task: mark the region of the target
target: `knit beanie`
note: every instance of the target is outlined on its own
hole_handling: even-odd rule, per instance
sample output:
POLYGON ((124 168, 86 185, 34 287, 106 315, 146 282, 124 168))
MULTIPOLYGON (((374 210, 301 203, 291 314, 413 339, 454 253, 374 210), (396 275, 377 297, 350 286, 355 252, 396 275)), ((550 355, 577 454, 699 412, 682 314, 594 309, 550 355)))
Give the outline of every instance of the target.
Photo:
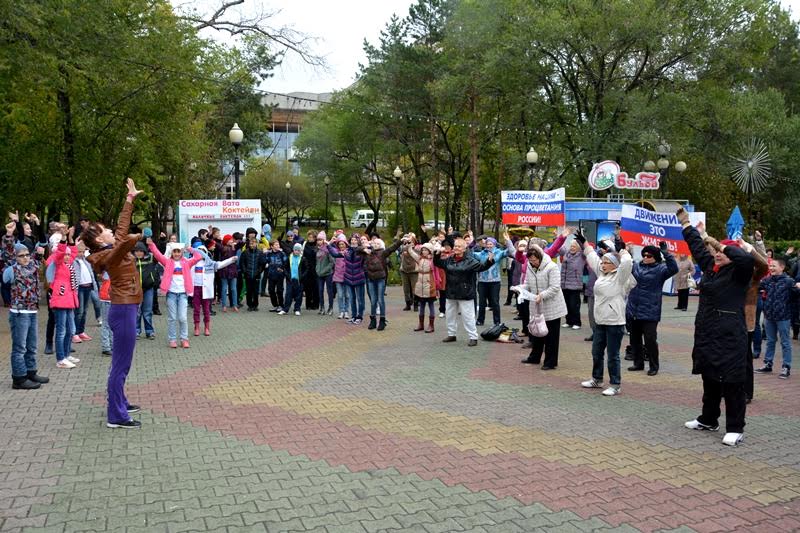
POLYGON ((647 253, 651 254, 657 263, 662 261, 662 258, 660 250, 658 247, 652 245, 648 245, 643 248, 642 253, 643 254, 647 253))
POLYGON ((229 234, 227 234, 223 236, 223 240, 222 241, 223 245, 227 246, 230 241, 233 240, 233 236, 229 234))
POLYGON ((293 251, 301 251, 303 248, 302 244, 298 243, 295 243, 293 247, 293 251))
POLYGON ((20 243, 15 243, 14 245, 14 249, 15 255, 19 253, 19 252, 26 251, 28 250, 26 246, 24 244, 20 243))
POLYGON ((619 257, 617 253, 613 252, 607 252, 607 253, 603 255, 603 259, 609 261, 615 265, 615 267, 618 267, 620 263, 619 257))
POLYGON ((139 240, 134 247, 134 251, 141 251, 146 254, 147 252, 148 254, 148 249, 144 242, 140 241, 139 240))
POLYGON ((720 244, 726 246, 731 246, 740 247, 739 243, 737 241, 729 239, 725 239, 725 240, 720 241, 720 244))
POLYGON ((321 231, 317 234, 316 239, 319 240, 327 240, 327 237, 325 231, 321 231))
POLYGON ((487 239, 486 237, 486 242, 490 242, 491 243, 496 247, 498 246, 497 240, 492 237, 488 237, 487 239))
POLYGON ((145 239, 146 238, 152 238, 153 234, 152 229, 149 227, 145 227, 142 232, 145 239))

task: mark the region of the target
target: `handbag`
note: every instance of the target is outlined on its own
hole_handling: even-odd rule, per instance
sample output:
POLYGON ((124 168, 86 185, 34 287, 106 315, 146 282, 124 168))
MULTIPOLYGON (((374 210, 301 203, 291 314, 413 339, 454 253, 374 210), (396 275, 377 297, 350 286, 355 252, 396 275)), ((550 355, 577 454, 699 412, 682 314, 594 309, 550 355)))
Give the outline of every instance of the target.
POLYGON ((541 306, 538 302, 536 305, 536 312, 531 315, 528 326, 528 331, 532 336, 541 338, 547 336, 548 330, 544 316, 541 311, 541 306))
POLYGON ((695 289, 697 288, 697 284, 692 274, 691 273, 687 273, 687 284, 689 289, 695 289))

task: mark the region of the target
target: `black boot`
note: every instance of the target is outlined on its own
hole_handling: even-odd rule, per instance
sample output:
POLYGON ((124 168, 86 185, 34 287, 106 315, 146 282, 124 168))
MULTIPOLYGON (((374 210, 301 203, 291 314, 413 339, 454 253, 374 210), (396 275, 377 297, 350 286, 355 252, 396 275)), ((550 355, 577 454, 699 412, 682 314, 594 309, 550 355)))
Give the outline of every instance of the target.
POLYGON ((47 377, 41 376, 37 374, 37 371, 27 371, 27 379, 36 383, 45 384, 49 382, 49 378, 47 377))
POLYGON ((34 382, 28 379, 26 375, 22 377, 12 377, 12 389, 23 389, 27 390, 36 389, 40 388, 40 383, 34 382))
POLYGON ((383 316, 381 316, 379 320, 379 324, 377 328, 378 331, 382 331, 385 330, 387 324, 386 322, 386 318, 383 316))
POLYGON ((370 316, 370 320, 369 324, 368 329, 371 330, 376 328, 376 317, 374 316, 370 316))

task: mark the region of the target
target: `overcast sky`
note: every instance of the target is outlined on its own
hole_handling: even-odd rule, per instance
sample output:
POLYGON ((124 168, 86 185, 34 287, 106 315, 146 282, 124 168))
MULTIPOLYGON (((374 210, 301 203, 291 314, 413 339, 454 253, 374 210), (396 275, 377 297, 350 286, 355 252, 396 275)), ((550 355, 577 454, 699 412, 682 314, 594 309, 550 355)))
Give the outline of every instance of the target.
MULTIPOLYGON (((329 73, 309 66, 293 54, 287 55, 282 65, 275 71, 275 75, 263 85, 262 89, 282 93, 301 91, 318 93, 342 89, 353 83, 359 64, 366 61, 362 45, 365 38, 372 43, 376 43, 380 32, 394 13, 401 18, 406 16, 413 0, 271 0, 249 0, 240 8, 248 14, 260 6, 270 10, 281 10, 270 20, 273 26, 289 26, 298 31, 319 39, 310 46, 314 52, 325 57, 330 67, 329 73)), ((173 4, 179 6, 191 5, 204 12, 212 12, 222 0, 172 0, 173 4)), ((782 5, 790 9, 796 21, 800 17, 800 0, 781 0, 782 5)))

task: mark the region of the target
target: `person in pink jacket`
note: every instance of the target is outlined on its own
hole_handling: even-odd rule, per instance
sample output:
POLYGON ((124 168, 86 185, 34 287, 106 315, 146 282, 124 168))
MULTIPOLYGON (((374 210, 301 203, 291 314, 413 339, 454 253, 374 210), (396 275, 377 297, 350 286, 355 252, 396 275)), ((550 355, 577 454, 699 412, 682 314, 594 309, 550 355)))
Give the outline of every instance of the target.
MULTIPOLYGON (((50 288, 52 292, 50 300, 50 307, 54 314, 55 322, 55 336, 57 367, 65 369, 74 368, 79 359, 70 355, 71 351, 72 338, 75 330, 74 312, 78 305, 78 281, 73 265, 78 253, 75 246, 60 243, 55 245, 54 249, 47 261, 48 269, 53 264, 54 273, 50 288)), ((61 238, 60 234, 56 234, 51 238, 51 242, 59 242, 61 238)))
POLYGON ((148 237, 147 244, 149 249, 158 262, 164 266, 164 273, 161 280, 160 290, 165 293, 168 312, 168 339, 170 348, 177 348, 177 326, 180 325, 180 335, 182 348, 189 348, 187 311, 188 295, 194 292, 192 268, 204 258, 196 249, 186 248, 180 243, 168 243, 166 251, 167 257, 161 254, 152 240, 148 237), (185 258, 184 250, 192 252, 192 258, 185 258))

